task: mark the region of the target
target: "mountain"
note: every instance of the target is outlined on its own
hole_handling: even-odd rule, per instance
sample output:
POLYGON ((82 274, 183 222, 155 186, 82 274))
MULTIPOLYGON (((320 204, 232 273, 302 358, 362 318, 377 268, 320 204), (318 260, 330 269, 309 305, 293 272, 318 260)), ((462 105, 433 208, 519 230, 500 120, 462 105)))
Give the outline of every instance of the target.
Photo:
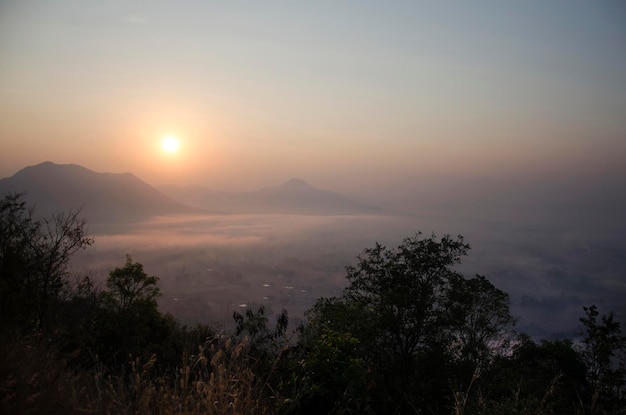
POLYGON ((153 215, 185 213, 196 211, 171 199, 130 173, 117 174, 109 173, 98 173, 78 165, 69 164, 61 165, 48 162, 24 168, 12 176, 0 180, 0 195, 12 192, 26 193, 26 200, 35 205, 38 214, 46 215, 81 208, 84 217, 91 223, 109 223, 130 222, 145 219, 153 215))
POLYGON ((226 192, 214 191, 197 186, 164 186, 159 188, 163 193, 186 204, 212 210, 219 210, 236 213, 291 214, 338 215, 375 214, 383 212, 380 208, 362 203, 340 194, 315 188, 305 181, 300 179, 294 178, 281 185, 250 192, 226 192))

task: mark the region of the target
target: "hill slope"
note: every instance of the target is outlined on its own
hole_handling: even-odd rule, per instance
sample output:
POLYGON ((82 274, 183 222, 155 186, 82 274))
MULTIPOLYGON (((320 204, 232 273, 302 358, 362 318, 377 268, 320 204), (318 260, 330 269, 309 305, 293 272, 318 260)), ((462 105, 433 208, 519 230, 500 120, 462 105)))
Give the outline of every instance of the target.
POLYGON ((147 218, 154 215, 192 212, 193 210, 171 199, 130 173, 117 174, 109 173, 97 173, 81 166, 72 164, 62 165, 46 162, 40 164, 24 168, 12 176, 0 180, 0 195, 12 192, 26 193, 26 200, 36 205, 37 213, 45 215, 52 213, 82 208, 84 216, 92 223, 130 222, 147 218))
POLYGON ((380 208, 361 203, 341 194, 316 188, 301 179, 292 179, 279 186, 266 188, 250 192, 226 192, 214 191, 196 186, 191 187, 179 186, 164 186, 159 188, 163 193, 186 204, 206 209, 219 210, 235 213, 293 214, 337 215, 374 214, 383 212, 380 208))

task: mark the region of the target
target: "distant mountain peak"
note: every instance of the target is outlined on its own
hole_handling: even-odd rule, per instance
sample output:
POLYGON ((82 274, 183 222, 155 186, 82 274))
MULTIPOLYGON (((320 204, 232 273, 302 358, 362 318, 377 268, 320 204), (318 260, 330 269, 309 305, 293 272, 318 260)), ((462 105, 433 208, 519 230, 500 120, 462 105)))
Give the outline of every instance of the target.
POLYGON ((56 163, 49 161, 44 161, 44 162, 34 165, 26 167, 27 168, 76 168, 87 169, 83 167, 76 164, 68 163, 64 164, 60 163, 56 163))
POLYGON ((288 214, 323 215, 343 215, 376 214, 383 212, 380 208, 361 203, 341 194, 313 187, 303 179, 293 178, 280 185, 273 187, 266 187, 256 191, 244 192, 220 192, 212 191, 198 187, 179 187, 173 186, 160 188, 169 196, 189 205, 211 210, 224 212, 254 214, 288 214))
POLYGON ((6 193, 25 193, 28 202, 37 205, 38 213, 45 215, 75 209, 83 209, 82 213, 93 223, 133 222, 157 215, 176 213, 185 213, 195 211, 169 198, 131 173, 99 173, 75 164, 58 164, 47 161, 36 165, 25 167, 10 177, 0 179, 0 195, 6 193))
POLYGON ((35 170, 37 171, 47 169, 69 169, 67 168, 75 169, 79 169, 88 170, 83 167, 75 164, 58 164, 50 161, 46 161, 35 165, 27 166, 19 171, 25 171, 23 170, 30 171, 35 170))
POLYGON ((311 189, 314 187, 304 180, 297 178, 291 178, 291 179, 285 182, 282 186, 282 187, 295 188, 306 188, 311 189))

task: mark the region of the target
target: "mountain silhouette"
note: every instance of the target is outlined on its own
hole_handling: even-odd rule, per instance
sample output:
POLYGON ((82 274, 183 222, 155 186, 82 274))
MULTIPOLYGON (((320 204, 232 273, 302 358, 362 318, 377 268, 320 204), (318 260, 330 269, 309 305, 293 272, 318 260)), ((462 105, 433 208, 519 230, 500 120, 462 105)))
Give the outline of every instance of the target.
POLYGON ((52 213, 64 212, 73 209, 82 209, 82 215, 91 223, 112 223, 137 221, 156 215, 193 212, 194 210, 171 199, 130 173, 117 174, 111 173, 98 173, 81 166, 72 164, 61 165, 48 162, 24 168, 12 176, 0 180, 0 195, 16 192, 25 194, 25 199, 36 206, 37 214, 48 216, 52 213))
POLYGON ((164 186, 159 188, 163 193, 188 205, 213 210, 220 210, 233 213, 291 214, 338 215, 375 214, 383 212, 380 208, 362 203, 341 194, 325 190, 317 189, 302 179, 294 178, 280 185, 249 192, 231 192, 215 191, 197 186, 164 186))
POLYGON ((309 183, 301 179, 296 178, 292 178, 277 188, 288 189, 310 189, 308 190, 314 189, 309 183))

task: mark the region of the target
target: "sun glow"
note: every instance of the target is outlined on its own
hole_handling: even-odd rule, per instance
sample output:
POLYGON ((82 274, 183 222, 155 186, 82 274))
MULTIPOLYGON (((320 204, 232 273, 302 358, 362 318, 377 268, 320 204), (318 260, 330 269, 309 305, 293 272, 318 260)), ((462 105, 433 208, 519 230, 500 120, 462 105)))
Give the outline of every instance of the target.
POLYGON ((180 146, 180 142, 178 138, 170 135, 171 136, 166 136, 162 138, 161 145, 162 149, 166 152, 171 154, 175 153, 179 150, 180 146))

